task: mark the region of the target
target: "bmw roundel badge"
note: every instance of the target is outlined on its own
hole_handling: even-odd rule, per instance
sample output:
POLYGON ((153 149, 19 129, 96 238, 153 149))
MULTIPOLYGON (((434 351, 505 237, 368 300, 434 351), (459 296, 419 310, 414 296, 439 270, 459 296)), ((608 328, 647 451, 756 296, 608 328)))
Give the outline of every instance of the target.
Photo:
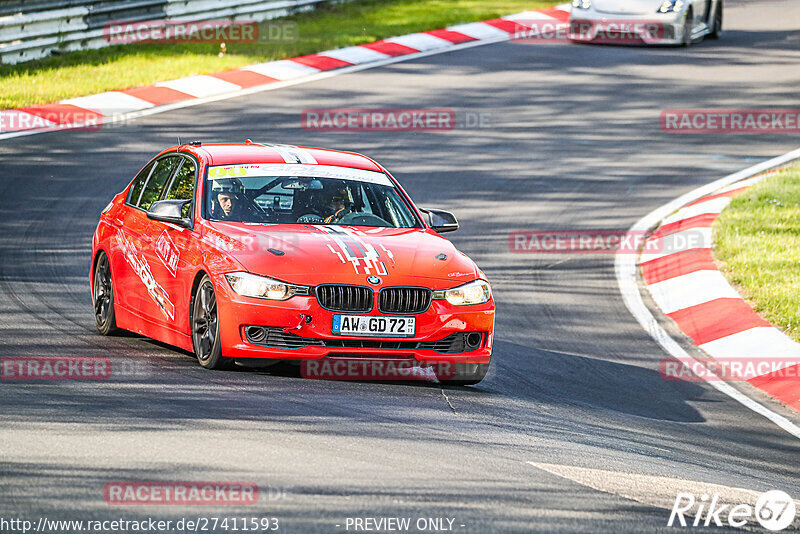
POLYGON ((367 279, 370 284, 377 285, 381 283, 381 279, 379 277, 375 276, 369 276, 367 279))

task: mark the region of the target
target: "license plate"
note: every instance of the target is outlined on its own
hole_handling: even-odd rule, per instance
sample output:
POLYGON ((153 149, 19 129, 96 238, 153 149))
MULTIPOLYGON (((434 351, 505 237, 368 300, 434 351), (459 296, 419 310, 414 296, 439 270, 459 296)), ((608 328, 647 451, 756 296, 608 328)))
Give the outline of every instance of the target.
POLYGON ((332 333, 337 334, 357 336, 396 337, 413 337, 415 333, 415 327, 416 317, 402 317, 366 315, 343 315, 333 314, 332 333))

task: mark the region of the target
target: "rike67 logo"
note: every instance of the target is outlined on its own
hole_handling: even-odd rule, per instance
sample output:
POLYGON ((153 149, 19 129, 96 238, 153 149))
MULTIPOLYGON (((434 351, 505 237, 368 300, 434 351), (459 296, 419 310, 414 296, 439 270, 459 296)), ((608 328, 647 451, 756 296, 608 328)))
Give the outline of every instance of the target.
POLYGON ((770 531, 781 531, 791 526, 795 519, 796 511, 795 501, 785 492, 778 490, 764 492, 753 505, 749 503, 734 504, 729 502, 725 503, 721 502, 720 495, 716 493, 711 496, 704 494, 698 498, 694 494, 679 492, 675 500, 667 525, 686 527, 712 526, 741 528, 748 524, 752 526, 757 524, 770 531), (686 515, 695 517, 687 519, 686 515))

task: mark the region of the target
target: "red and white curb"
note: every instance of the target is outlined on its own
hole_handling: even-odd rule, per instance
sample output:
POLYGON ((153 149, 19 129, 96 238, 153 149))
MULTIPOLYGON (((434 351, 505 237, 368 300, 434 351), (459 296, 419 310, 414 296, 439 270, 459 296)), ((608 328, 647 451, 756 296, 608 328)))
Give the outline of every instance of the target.
POLYGON ((0 111, 0 139, 40 132, 79 127, 96 127, 103 123, 116 122, 190 105, 234 97, 320 78, 320 74, 335 71, 344 73, 467 47, 510 40, 542 21, 552 21, 555 27, 566 25, 569 17, 569 3, 555 7, 521 13, 491 20, 457 25, 444 29, 405 35, 366 44, 327 51, 300 57, 263 63, 213 74, 192 76, 147 86, 63 100, 57 103, 0 111))
POLYGON ((698 347, 714 358, 725 361, 745 360, 750 361, 758 360, 769 361, 774 371, 755 376, 746 380, 791 407, 800 410, 800 385, 795 377, 800 370, 800 365, 792 365, 792 369, 781 369, 791 367, 789 363, 780 363, 784 359, 800 360, 800 345, 772 326, 749 306, 718 270, 713 257, 710 228, 720 213, 734 197, 767 176, 761 175, 731 185, 691 203, 663 221, 645 245, 645 249, 662 250, 666 252, 641 254, 639 263, 643 280, 654 301, 698 347))
MULTIPOLYGON (((715 359, 727 361, 793 359, 800 362, 800 346, 754 312, 718 270, 712 254, 711 225, 734 197, 763 178, 763 173, 800 158, 800 149, 726 177, 688 193, 645 216, 631 228, 629 232, 641 232, 656 228, 645 243, 644 251, 638 259, 632 255, 618 255, 616 259, 616 275, 627 307, 656 341, 676 359, 689 365, 698 363, 663 329, 644 303, 637 285, 637 268, 641 269, 641 276, 654 301, 664 314, 672 319, 694 344, 715 359)), ((788 378, 800 370, 793 366, 780 372, 769 372, 746 381, 787 405, 800 411, 800 385, 795 378, 788 378)), ((800 427, 712 374, 709 384, 800 438, 800 427)))

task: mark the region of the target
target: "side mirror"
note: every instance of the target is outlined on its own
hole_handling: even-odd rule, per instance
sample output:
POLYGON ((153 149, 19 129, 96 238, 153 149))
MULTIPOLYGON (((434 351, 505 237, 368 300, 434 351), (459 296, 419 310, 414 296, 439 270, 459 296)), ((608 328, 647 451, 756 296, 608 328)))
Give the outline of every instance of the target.
POLYGON ((190 200, 161 200, 153 203, 147 213, 147 218, 162 222, 169 223, 188 228, 192 226, 191 219, 182 217, 183 207, 192 201, 190 200))
POLYGON ((447 211, 435 209, 420 209, 426 221, 433 230, 439 233, 451 232, 459 229, 459 224, 454 214, 447 211))

